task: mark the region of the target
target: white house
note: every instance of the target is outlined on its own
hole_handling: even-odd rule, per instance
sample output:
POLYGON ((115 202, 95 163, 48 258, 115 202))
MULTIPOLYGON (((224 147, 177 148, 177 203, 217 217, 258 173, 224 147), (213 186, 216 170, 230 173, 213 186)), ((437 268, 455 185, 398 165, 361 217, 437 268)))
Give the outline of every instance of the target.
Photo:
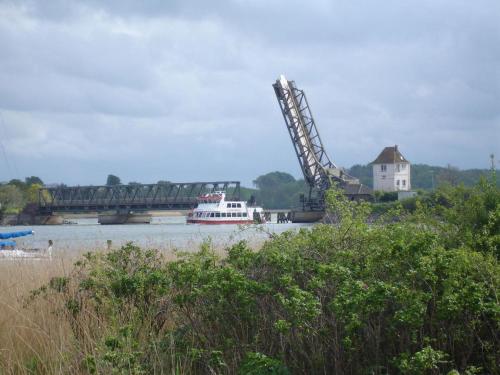
POLYGON ((385 191, 407 191, 411 190, 410 173, 410 165, 409 161, 405 159, 398 149, 397 145, 389 147, 386 147, 372 163, 373 171, 373 186, 374 190, 385 191))

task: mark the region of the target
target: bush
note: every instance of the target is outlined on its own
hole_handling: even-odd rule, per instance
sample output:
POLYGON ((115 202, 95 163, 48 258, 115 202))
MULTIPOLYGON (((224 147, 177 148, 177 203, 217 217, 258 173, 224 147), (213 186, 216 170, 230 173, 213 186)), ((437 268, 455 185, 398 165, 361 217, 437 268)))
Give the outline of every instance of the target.
POLYGON ((335 225, 320 225, 294 233, 276 235, 255 252, 243 241, 227 249, 227 257, 219 258, 206 242, 197 253, 181 255, 177 261, 166 263, 156 251, 141 249, 131 244, 106 254, 88 254, 80 261, 69 279, 54 279, 45 291, 61 295, 65 301, 65 317, 71 322, 79 351, 74 357, 85 358, 78 366, 89 373, 189 373, 254 374, 395 373, 434 374, 455 371, 462 373, 498 373, 500 310, 497 294, 500 287, 500 269, 498 263, 498 189, 486 185, 465 191, 460 188, 439 191, 429 204, 416 200, 413 214, 368 225, 371 207, 368 203, 348 202, 340 191, 332 191, 327 196, 331 214, 337 218, 335 225))

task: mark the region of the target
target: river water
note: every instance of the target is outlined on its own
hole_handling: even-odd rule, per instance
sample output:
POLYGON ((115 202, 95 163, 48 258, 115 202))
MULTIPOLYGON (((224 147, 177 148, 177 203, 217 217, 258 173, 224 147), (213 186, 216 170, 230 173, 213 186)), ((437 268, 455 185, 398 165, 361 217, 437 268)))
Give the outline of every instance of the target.
POLYGON ((273 233, 280 233, 291 230, 296 232, 299 228, 311 226, 307 224, 275 224, 271 223, 260 225, 243 226, 233 225, 198 225, 186 224, 185 217, 180 216, 176 217, 153 217, 152 224, 136 225, 99 225, 96 219, 78 219, 75 224, 51 226, 20 226, 0 227, 0 232, 8 232, 29 229, 35 231, 35 235, 16 239, 18 249, 46 249, 49 240, 53 241, 53 255, 68 253, 106 249, 108 240, 112 240, 112 246, 117 247, 131 241, 143 247, 170 250, 176 249, 184 251, 192 251, 197 250, 203 241, 210 240, 215 248, 222 248, 242 240, 246 240, 253 246, 263 242, 273 233))

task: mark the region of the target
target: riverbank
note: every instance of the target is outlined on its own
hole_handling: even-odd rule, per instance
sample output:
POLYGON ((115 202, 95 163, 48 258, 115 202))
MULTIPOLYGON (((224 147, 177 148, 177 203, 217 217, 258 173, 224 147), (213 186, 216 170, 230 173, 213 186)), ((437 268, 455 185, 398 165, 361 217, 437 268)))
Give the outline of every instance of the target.
POLYGON ((11 374, 236 374, 245 375, 265 373, 286 374, 364 373, 449 374, 499 373, 500 287, 500 192, 496 186, 484 182, 473 188, 452 188, 440 191, 434 202, 418 202, 414 212, 402 213, 394 220, 394 212, 373 224, 366 223, 371 210, 367 204, 346 201, 340 192, 329 192, 327 198, 330 210, 335 213, 336 225, 316 225, 296 231, 269 234, 255 249, 245 241, 235 241, 220 249, 207 242, 174 255, 129 244, 106 251, 89 252, 75 259, 53 259, 51 263, 28 262, 0 264, 2 295, 0 299, 0 371, 11 374))

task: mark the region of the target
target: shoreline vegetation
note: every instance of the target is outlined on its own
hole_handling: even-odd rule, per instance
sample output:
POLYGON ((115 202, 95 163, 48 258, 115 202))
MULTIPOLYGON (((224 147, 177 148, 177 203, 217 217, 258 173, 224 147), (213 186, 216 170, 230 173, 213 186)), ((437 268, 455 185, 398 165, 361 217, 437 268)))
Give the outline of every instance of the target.
POLYGON ((197 252, 167 254, 129 244, 109 251, 88 252, 77 259, 56 258, 51 262, 16 262, 0 264, 0 374, 337 374, 500 374, 500 330, 500 191, 493 171, 491 179, 483 179, 473 187, 442 186, 431 195, 417 197, 410 208, 395 203, 374 222, 367 223, 374 205, 364 202, 349 202, 338 190, 332 189, 327 196, 329 213, 335 225, 318 224, 310 229, 273 235, 255 250, 243 240, 219 252, 207 241, 197 252))
MULTIPOLYGON (((303 179, 297 179, 288 173, 275 171, 257 177, 253 182, 254 188, 241 186, 241 198, 245 200, 255 199, 259 204, 267 209, 288 209, 296 207, 299 203, 301 195, 309 190, 303 179)), ((449 184, 454 186, 463 185, 469 187, 474 186, 481 178, 489 175, 490 170, 484 169, 473 169, 461 170, 449 165, 447 167, 431 166, 424 164, 412 164, 411 169, 411 179, 412 189, 424 194, 443 184, 449 184)), ((16 215, 24 211, 28 212, 37 206, 39 190, 45 184, 38 176, 31 176, 22 181, 17 178, 5 183, 0 182, 0 217, 10 215, 16 215)), ((372 165, 355 165, 346 170, 349 174, 359 179, 362 184, 372 187, 372 165)), ((121 179, 114 175, 108 175, 106 185, 122 184, 121 179)), ((394 197, 389 194, 385 196, 376 197, 377 201, 394 200, 394 197)), ((180 214, 162 211, 161 216, 174 216, 180 214)), ((500 174, 498 174, 495 181, 500 187, 500 174)), ((128 182, 129 185, 140 184, 137 182, 128 182)), ((159 181, 156 183, 168 183, 168 181, 159 181)))

